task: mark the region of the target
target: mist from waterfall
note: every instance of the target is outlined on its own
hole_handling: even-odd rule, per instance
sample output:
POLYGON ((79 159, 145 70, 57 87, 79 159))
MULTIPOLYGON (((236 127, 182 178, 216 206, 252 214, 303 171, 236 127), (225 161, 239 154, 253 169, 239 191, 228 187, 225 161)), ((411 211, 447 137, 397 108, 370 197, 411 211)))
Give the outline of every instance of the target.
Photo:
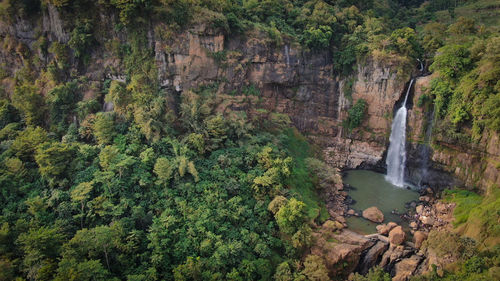
POLYGON ((396 186, 400 187, 404 187, 404 174, 406 158, 406 128, 407 110, 406 105, 409 93, 411 89, 414 79, 412 79, 407 89, 404 101, 402 105, 397 111, 392 124, 390 139, 390 143, 386 160, 387 170, 386 180, 396 186))

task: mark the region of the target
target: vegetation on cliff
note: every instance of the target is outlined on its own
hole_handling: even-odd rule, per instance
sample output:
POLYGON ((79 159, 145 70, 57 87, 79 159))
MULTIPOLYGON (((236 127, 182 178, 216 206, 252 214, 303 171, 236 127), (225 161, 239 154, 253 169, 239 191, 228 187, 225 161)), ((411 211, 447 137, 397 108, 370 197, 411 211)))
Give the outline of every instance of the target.
MULTIPOLYGON (((271 47, 294 43, 309 53, 324 53, 334 68, 332 73, 350 80, 346 95, 352 101, 353 72, 357 63, 372 59, 395 67, 399 74, 409 74, 417 59, 426 60, 435 74, 426 102, 435 104, 438 127, 445 137, 461 141, 479 140, 485 130, 500 131, 500 43, 497 23, 480 18, 468 19, 456 15, 468 12, 459 4, 482 5, 484 1, 441 0, 428 2, 395 0, 377 1, 341 0, 337 1, 253 0, 244 1, 220 0, 2 0, 0 6, 2 50, 0 105, 0 280, 272 280, 325 280, 329 273, 321 256, 307 255, 316 223, 323 223, 329 216, 322 198, 318 194, 336 183, 337 173, 315 157, 314 150, 292 125, 288 116, 256 110, 220 110, 222 102, 216 81, 176 93, 161 86, 150 40, 151 34, 166 40, 193 26, 204 25, 229 37, 250 36, 254 30, 267 35, 271 47), (124 76, 89 81, 82 73, 93 66, 92 53, 103 49, 112 62, 109 69, 122 68, 124 76), (52 39, 42 27, 34 31, 34 43, 10 33, 24 32, 24 21, 60 25, 67 33, 57 29, 52 39), (113 39, 97 26, 105 20, 112 24, 113 39)), ((457 223, 463 234, 475 238, 479 246, 471 256, 459 236, 454 236, 461 254, 459 270, 444 273, 446 278, 483 278, 498 273, 498 249, 490 247, 498 235, 498 192, 494 190, 486 196, 456 193, 452 199, 457 203, 457 223)), ((343 125, 350 131, 362 126, 368 103, 357 99, 343 125)), ((247 97, 260 98, 259 88, 248 84, 241 92, 247 97)), ((377 268, 366 277, 356 276, 359 280, 375 278, 385 280, 389 277, 377 268)), ((209 54, 221 66, 230 54, 224 50, 209 54)))

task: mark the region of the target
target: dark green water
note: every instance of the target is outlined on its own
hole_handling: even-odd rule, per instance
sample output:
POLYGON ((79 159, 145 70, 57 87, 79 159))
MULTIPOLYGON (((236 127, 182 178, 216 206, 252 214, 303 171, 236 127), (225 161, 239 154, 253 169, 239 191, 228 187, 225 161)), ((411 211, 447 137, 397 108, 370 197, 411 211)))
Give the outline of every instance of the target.
MULTIPOLYGON (((354 190, 348 190, 349 195, 357 202, 349 207, 355 210, 361 215, 363 210, 370 207, 375 206, 383 212, 385 218, 384 223, 392 221, 402 225, 407 229, 407 225, 403 222, 399 216, 391 213, 392 210, 397 210, 401 213, 406 212, 405 203, 418 199, 419 194, 415 191, 397 187, 386 181, 383 174, 365 170, 348 171, 344 178, 344 182, 349 184, 355 188, 354 190)), ((377 224, 362 218, 363 217, 347 217, 347 223, 349 228, 359 233, 366 234, 375 233, 377 224)))

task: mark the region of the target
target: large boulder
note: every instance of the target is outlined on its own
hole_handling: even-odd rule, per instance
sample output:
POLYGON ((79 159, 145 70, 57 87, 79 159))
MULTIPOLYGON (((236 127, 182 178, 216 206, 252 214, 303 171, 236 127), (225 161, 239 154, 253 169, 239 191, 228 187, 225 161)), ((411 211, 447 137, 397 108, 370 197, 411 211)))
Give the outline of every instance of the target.
POLYGON ((393 222, 389 222, 388 224, 383 224, 376 226, 377 232, 382 235, 387 235, 393 228, 397 226, 397 224, 393 222))
POLYGON ((369 269, 375 265, 378 259, 388 247, 388 243, 386 243, 382 241, 378 241, 374 246, 370 248, 364 257, 359 266, 359 270, 362 275, 363 273, 363 275, 368 273, 369 269))
POLYGON ((403 259, 395 265, 394 270, 395 275, 394 276, 392 280, 395 281, 405 281, 409 279, 413 274, 417 268, 419 264, 422 259, 422 257, 415 255, 413 255, 409 258, 403 259))
POLYGON ((370 221, 380 223, 384 221, 384 217, 383 213, 376 207, 374 206, 364 210, 362 215, 363 215, 364 218, 370 220, 370 221))
POLYGON ((420 231, 416 231, 414 234, 413 240, 415 245, 415 248, 419 249, 424 241, 427 239, 427 233, 420 231))
POLYGON ((406 235, 401 226, 397 226, 389 232, 389 239, 390 243, 396 245, 400 245, 405 241, 406 235))

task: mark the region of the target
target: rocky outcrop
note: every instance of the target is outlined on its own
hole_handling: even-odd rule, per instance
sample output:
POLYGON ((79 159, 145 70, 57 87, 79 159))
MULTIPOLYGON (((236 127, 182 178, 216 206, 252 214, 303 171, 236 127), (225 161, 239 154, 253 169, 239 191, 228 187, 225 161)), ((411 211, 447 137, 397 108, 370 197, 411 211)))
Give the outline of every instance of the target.
POLYGON ((331 278, 342 276, 347 277, 348 274, 355 270, 360 260, 362 252, 376 244, 371 240, 361 235, 346 229, 336 232, 332 231, 328 228, 323 227, 316 232, 312 234, 315 242, 311 249, 311 254, 313 254, 324 258, 331 278))
POLYGON ((359 272, 364 275, 368 273, 369 269, 375 265, 379 259, 379 258, 388 247, 388 243, 379 240, 374 246, 370 248, 364 256, 359 266, 359 272))
POLYGON ((422 257, 417 255, 412 255, 411 257, 404 259, 403 259, 399 262, 395 264, 393 272, 394 272, 394 277, 391 279, 394 281, 405 281, 409 279, 413 274, 419 265, 422 260, 422 257))
POLYGON ((369 221, 380 223, 384 221, 384 217, 383 213, 376 207, 375 206, 368 208, 363 211, 362 216, 366 219, 371 220, 369 221))
POLYGON ((405 241, 406 235, 401 226, 397 226, 389 232, 389 239, 390 243, 396 245, 400 245, 405 241))
POLYGON ((416 248, 419 249, 424 241, 427 239, 427 233, 420 231, 416 231, 413 236, 413 241, 416 248))
POLYGON ((480 187, 484 190, 493 184, 500 185, 500 171, 497 164, 500 160, 499 135, 485 130, 479 142, 459 143, 455 140, 445 138, 443 134, 433 128, 433 108, 418 107, 419 101, 430 86, 430 82, 434 76, 419 77, 415 83, 415 88, 412 100, 413 105, 408 112, 408 140, 410 144, 408 148, 407 171, 407 177, 416 184, 422 184, 434 187, 459 186, 473 186, 480 187))

